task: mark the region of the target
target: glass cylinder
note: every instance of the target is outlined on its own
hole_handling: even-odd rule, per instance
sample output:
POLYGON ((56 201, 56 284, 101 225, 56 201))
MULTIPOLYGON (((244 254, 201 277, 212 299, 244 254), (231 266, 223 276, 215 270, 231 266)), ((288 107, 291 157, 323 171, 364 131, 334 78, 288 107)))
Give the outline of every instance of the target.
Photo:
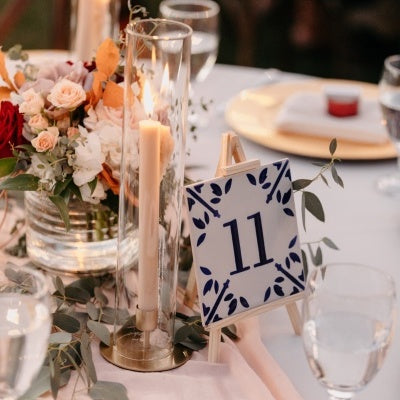
POLYGON ((126 368, 141 371, 159 371, 173 368, 185 362, 189 355, 186 351, 173 346, 173 337, 177 279, 185 147, 185 137, 188 101, 188 89, 190 73, 190 46, 191 28, 182 23, 158 19, 135 21, 127 26, 127 41, 125 73, 124 121, 119 218, 119 241, 116 279, 117 283, 116 309, 127 309, 132 317, 122 327, 116 322, 112 347, 102 350, 102 354, 113 363, 126 368), (138 257, 132 257, 132 249, 138 246, 138 257))
POLYGON ((59 273, 68 274, 95 275, 104 273, 115 269, 117 257, 117 233, 118 223, 117 215, 105 206, 100 204, 96 205, 81 201, 75 198, 71 199, 68 206, 69 210, 70 229, 67 230, 58 210, 52 202, 48 199, 47 195, 36 192, 25 192, 24 197, 26 221, 26 246, 30 260, 39 266, 47 270, 59 273))

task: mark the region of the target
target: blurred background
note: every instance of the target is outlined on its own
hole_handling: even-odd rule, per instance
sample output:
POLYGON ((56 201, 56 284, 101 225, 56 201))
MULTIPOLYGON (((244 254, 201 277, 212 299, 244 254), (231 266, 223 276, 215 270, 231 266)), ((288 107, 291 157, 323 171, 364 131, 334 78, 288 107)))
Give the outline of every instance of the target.
MULTIPOLYGON (((221 8, 221 36, 218 63, 242 65, 265 68, 272 68, 324 77, 352 79, 378 83, 383 58, 390 54, 400 53, 400 0, 217 0, 221 8)), ((71 0, 0 0, 0 43, 5 51, 18 42, 26 49, 69 49, 71 0)), ((157 17, 159 0, 131 1, 146 7, 152 17, 157 17)), ((122 28, 126 24, 129 14, 126 0, 121 0, 120 24, 122 28)))

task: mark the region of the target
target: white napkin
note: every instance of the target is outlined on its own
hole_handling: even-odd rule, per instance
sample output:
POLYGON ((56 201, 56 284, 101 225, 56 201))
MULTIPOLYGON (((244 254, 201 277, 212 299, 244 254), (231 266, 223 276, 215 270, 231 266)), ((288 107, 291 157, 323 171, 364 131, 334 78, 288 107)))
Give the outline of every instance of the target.
POLYGON ((388 136, 384 127, 381 122, 381 114, 378 102, 375 100, 360 98, 358 114, 354 116, 342 117, 336 117, 328 114, 325 97, 322 93, 303 92, 294 94, 287 98, 280 111, 275 121, 275 125, 278 130, 293 133, 332 138, 344 139, 357 142, 370 143, 383 143, 388 140, 388 136))

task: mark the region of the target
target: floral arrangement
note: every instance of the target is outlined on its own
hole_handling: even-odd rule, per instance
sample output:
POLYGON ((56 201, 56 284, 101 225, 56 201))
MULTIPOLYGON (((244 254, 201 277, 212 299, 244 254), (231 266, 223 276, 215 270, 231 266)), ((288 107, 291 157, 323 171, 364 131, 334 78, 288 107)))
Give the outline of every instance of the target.
POLYGON ((68 201, 74 196, 83 201, 94 204, 102 203, 109 206, 116 203, 119 187, 119 174, 121 150, 123 101, 122 72, 120 50, 111 39, 106 39, 99 47, 94 61, 87 63, 80 61, 55 63, 37 67, 28 64, 20 68, 11 79, 6 68, 5 53, 0 53, 0 75, 5 85, 0 88, 0 177, 8 176, 0 183, 0 189, 36 191, 46 194, 59 210, 67 228, 69 223, 68 214, 68 201))

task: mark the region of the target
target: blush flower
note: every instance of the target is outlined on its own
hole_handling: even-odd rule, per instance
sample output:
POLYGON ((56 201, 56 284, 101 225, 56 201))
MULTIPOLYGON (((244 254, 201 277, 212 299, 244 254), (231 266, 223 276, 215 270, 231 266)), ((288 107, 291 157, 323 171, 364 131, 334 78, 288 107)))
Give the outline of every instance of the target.
POLYGON ((47 128, 48 128, 49 124, 48 120, 41 114, 36 114, 29 119, 28 124, 31 129, 36 132, 38 132, 47 128))
POLYGON ((40 93, 34 92, 36 91, 32 88, 22 93, 22 97, 23 101, 20 105, 19 107, 19 111, 24 114, 31 115, 39 114, 44 106, 44 100, 40 93))
POLYGON ((40 132, 38 136, 31 141, 32 146, 39 152, 44 152, 49 150, 53 150, 57 142, 59 135, 59 131, 57 127, 49 127, 48 129, 40 132))
POLYGON ((48 101, 52 103, 55 107, 69 109, 71 110, 74 109, 83 103, 86 99, 86 93, 82 87, 82 86, 78 84, 67 79, 63 79, 54 86, 47 97, 48 101))

